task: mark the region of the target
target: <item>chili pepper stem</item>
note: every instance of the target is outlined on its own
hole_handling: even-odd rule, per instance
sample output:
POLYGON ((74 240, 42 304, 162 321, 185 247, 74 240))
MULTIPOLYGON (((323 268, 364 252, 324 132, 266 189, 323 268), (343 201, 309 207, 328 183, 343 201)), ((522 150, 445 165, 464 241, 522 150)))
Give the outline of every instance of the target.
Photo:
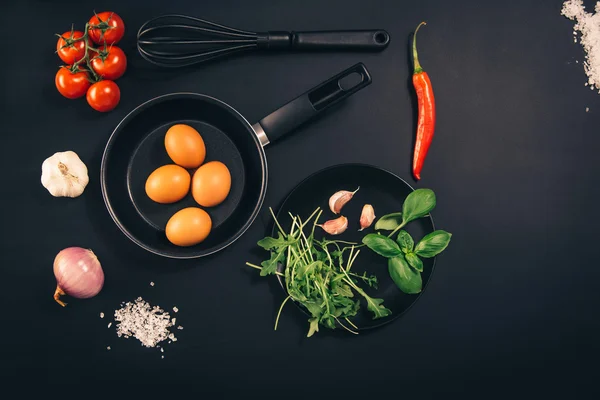
POLYGON ((420 28, 422 25, 426 25, 426 24, 425 20, 419 24, 414 33, 413 38, 413 49, 412 47, 413 52, 414 72, 412 73, 417 74, 423 72, 423 69, 420 64, 418 58, 417 48, 416 43, 417 33, 420 28))

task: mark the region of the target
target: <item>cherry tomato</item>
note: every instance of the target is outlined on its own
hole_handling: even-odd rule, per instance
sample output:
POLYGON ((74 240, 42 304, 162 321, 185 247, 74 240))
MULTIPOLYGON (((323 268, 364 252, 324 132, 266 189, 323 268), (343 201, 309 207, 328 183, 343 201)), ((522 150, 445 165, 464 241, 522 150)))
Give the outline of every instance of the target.
POLYGON ((119 47, 113 46, 105 46, 91 63, 93 68, 96 73, 105 79, 111 80, 115 80, 122 76, 125 73, 127 65, 127 60, 124 52, 119 47))
POLYGON ((94 109, 100 112, 107 112, 115 108, 118 104, 120 100, 120 90, 117 84, 110 80, 104 80, 95 83, 89 87, 86 98, 89 105, 94 109))
POLYGON ((85 40, 76 40, 83 37, 84 33, 80 31, 67 31, 58 39, 56 47, 58 54, 62 61, 70 65, 82 59, 85 55, 85 40))
POLYGON ((86 94, 86 92, 90 86, 90 83, 88 79, 88 74, 85 72, 79 72, 73 73, 68 69, 71 67, 61 67, 55 77, 55 84, 59 92, 65 97, 71 99, 79 98, 86 94))
POLYGON ((90 19, 88 23, 90 26, 89 35, 92 41, 97 44, 104 44, 105 42, 109 45, 118 43, 124 35, 125 29, 124 23, 120 16, 113 12, 102 12, 97 14, 90 19))

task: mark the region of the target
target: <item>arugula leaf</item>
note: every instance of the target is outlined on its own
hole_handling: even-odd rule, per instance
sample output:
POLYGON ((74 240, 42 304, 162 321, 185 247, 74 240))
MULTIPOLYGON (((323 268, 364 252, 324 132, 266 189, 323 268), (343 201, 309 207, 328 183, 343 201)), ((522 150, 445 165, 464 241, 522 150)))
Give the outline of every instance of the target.
POLYGON ((434 192, 429 189, 417 189, 408 195, 404 202, 403 206, 402 219, 403 217, 402 224, 404 225, 409 222, 427 215, 436 205, 436 197, 434 192))
POLYGON ((389 214, 385 215, 379 218, 374 227, 375 230, 393 230, 397 228, 402 222, 402 212, 396 212, 389 214))
POLYGON ((303 264, 296 268, 296 279, 300 279, 304 278, 304 275, 308 273, 312 273, 314 269, 318 267, 321 263, 321 261, 316 261, 309 264, 303 264))
POLYGON ((327 256, 325 252, 317 250, 318 249, 313 248, 312 250, 312 254, 316 257, 316 260, 321 261, 323 261, 327 259, 327 256))
POLYGON ((300 289, 296 287, 290 287, 288 291, 288 295, 290 296, 294 299, 298 301, 305 301, 308 299, 306 295, 300 291, 300 289))
POLYGON ((335 310, 333 314, 336 317, 348 317, 356 315, 356 312, 360 306, 360 301, 353 301, 352 299, 344 297, 335 297, 332 301, 335 305, 335 310))
POLYGON ((283 261, 285 255, 283 251, 278 253, 274 252, 271 252, 271 258, 262 262, 261 264, 262 268, 259 276, 265 276, 276 273, 279 262, 283 261))
POLYGON ((283 236, 281 232, 278 232, 278 238, 266 237, 257 242, 258 245, 266 250, 280 249, 283 247, 287 246, 290 242, 283 236))
POLYGON ((397 239, 396 240, 400 247, 402 251, 406 254, 412 252, 414 247, 414 241, 410 234, 404 230, 401 230, 398 235, 397 239))
POLYGON ((374 315, 373 319, 383 318, 392 314, 391 310, 390 310, 383 305, 382 304, 384 300, 379 298, 373 298, 367 295, 365 298, 367 302, 367 306, 368 310, 372 312, 374 315))
POLYGON ((423 270, 423 263, 421 259, 414 253, 410 252, 410 253, 405 254, 405 258, 409 265, 413 268, 420 272, 424 271, 423 270))
MULTIPOLYGON (((344 252, 348 250, 350 254, 358 254, 357 244, 339 240, 315 240, 313 234, 321 213, 318 208, 308 219, 304 220, 299 216, 289 213, 292 219, 290 231, 287 235, 274 215, 275 221, 281 232, 275 237, 267 237, 259 241, 258 245, 270 251, 270 258, 262 262, 261 267, 246 263, 255 268, 261 268, 261 276, 277 274, 283 277, 288 296, 280 308, 275 323, 275 329, 282 309, 286 301, 292 299, 310 313, 308 336, 312 336, 323 326, 332 329, 342 328, 354 333, 357 327, 351 323, 349 327, 341 321, 356 316, 363 303, 357 294, 365 298, 368 308, 375 318, 385 317, 392 312, 383 305, 383 300, 371 298, 358 286, 358 282, 376 287, 377 280, 375 276, 369 276, 365 273, 361 274, 349 271, 354 258, 347 255, 348 261, 344 261, 344 252), (276 271, 280 262, 285 267, 282 273, 276 271), (307 223, 314 217, 310 227, 307 223)), ((388 246, 379 244, 380 251, 402 254, 396 242, 386 237, 380 237, 388 246)))
POLYGON ((308 337, 314 336, 313 335, 314 333, 319 331, 319 322, 318 318, 312 318, 310 319, 309 320, 309 330, 307 336, 308 337))
POLYGON ((332 315, 329 315, 329 314, 322 317, 321 322, 323 324, 327 327, 331 329, 335 329, 336 328, 336 324, 335 320, 332 315))
POLYGON ((415 248, 415 254, 421 257, 426 258, 430 258, 435 256, 440 253, 446 249, 451 239, 452 234, 442 230, 437 230, 422 238, 415 248))
POLYGON ((339 296, 348 297, 353 297, 354 295, 351 289, 348 285, 341 283, 336 282, 333 286, 332 284, 332 289, 333 293, 339 296))
POLYGON ((394 257, 402 254, 399 245, 391 239, 385 236, 377 234, 367 234, 362 240, 363 243, 372 250, 381 255, 385 257, 394 257))
POLYGON ((416 294, 422 291, 422 280, 420 272, 410 268, 403 256, 400 256, 388 259, 388 270, 391 277, 394 282, 402 292, 409 294, 416 294))
POLYGON ((321 309, 320 305, 315 303, 315 302, 310 301, 306 301, 303 305, 309 312, 313 317, 318 318, 318 317, 321 313, 321 309))

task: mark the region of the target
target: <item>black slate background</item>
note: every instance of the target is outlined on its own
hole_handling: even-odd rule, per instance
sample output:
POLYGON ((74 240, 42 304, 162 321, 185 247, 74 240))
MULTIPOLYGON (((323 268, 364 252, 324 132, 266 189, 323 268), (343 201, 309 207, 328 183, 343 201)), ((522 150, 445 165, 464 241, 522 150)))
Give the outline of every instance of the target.
POLYGON ((42 385, 47 383, 109 385, 121 383, 188 384, 208 398, 277 393, 286 397, 340 398, 354 394, 371 399, 387 393, 394 398, 427 398, 459 393, 471 397, 594 398, 600 351, 598 236, 600 95, 584 87, 583 50, 572 38, 573 23, 560 15, 561 1, 315 1, 94 1, 24 1, 3 3, 0 23, 5 50, 1 64, 2 208, 0 261, 3 305, 2 378, 42 385), (373 84, 324 117, 267 149, 270 177, 266 206, 276 206, 300 179, 324 167, 345 162, 373 163, 409 179, 415 116, 407 44, 414 27, 423 19, 429 24, 419 33, 420 57, 434 84, 438 113, 437 133, 418 187, 431 187, 437 192, 436 225, 454 233, 452 244, 442 256, 427 290, 407 315, 390 325, 358 337, 323 332, 307 341, 305 316, 292 307, 284 311, 277 333, 271 328, 282 294, 274 279, 262 279, 243 262, 261 260, 254 243, 265 234, 265 215, 235 244, 211 258, 192 261, 167 260, 144 252, 126 239, 110 220, 100 196, 99 169, 103 146, 117 123, 135 106, 157 95, 178 91, 202 92, 229 102, 253 122, 305 90, 361 60, 373 75, 373 84), (186 13, 249 30, 388 29, 393 41, 384 53, 250 55, 183 71, 157 71, 139 58, 135 50, 135 31, 146 19, 170 12, 186 13), (57 34, 74 24, 81 29, 94 9, 118 11, 128 26, 122 46, 129 57, 129 70, 118 82, 123 93, 119 107, 109 114, 96 113, 82 100, 69 102, 55 91, 53 80, 60 61, 54 53, 57 34), (168 309, 178 306, 179 341, 166 347, 164 360, 158 350, 142 348, 136 340, 119 339, 106 325, 119 304, 139 296, 168 309), (91 247, 100 258, 106 274, 105 289, 94 299, 71 302, 64 310, 51 300, 55 284, 51 265, 57 252, 68 246, 91 247), (89 167, 91 181, 84 195, 74 200, 52 198, 40 184, 40 163, 55 151, 75 150, 89 167))

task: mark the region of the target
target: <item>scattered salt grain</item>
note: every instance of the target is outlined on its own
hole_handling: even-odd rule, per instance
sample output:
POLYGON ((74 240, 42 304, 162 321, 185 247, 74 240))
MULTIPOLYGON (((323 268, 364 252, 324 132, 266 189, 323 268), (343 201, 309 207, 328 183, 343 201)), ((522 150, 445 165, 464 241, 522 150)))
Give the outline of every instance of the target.
POLYGON ((112 324, 112 322, 110 322, 107 327, 108 328, 110 328, 112 324))
POLYGON ((144 347, 156 347, 157 344, 167 339, 176 340, 173 334, 168 329, 173 326, 169 313, 156 306, 153 307, 139 296, 134 302, 128 302, 120 309, 115 311, 114 317, 117 322, 117 335, 120 337, 130 338, 132 336, 139 340, 144 347))
POLYGON ((161 347, 160 350, 162 352, 164 352, 164 348, 161 347))
POLYGON ((589 112, 590 108, 589 110, 589 107, 586 107, 586 113, 589 112))
MULTIPOLYGON (((563 3, 561 14, 570 19, 575 21, 574 30, 575 33, 580 32, 581 36, 579 41, 583 47, 586 54, 583 64, 588 80, 585 86, 589 86, 593 90, 597 90, 600 94, 600 0, 595 4, 595 13, 589 13, 585 11, 583 0, 568 0, 563 3)), ((577 42, 576 35, 574 41, 577 42)))
POLYGON ((164 355, 160 357, 162 358, 160 359, 164 359, 164 355))
POLYGON ((156 284, 154 282, 150 282, 150 286, 154 286, 156 284))
POLYGON ((177 329, 179 330, 183 330, 183 327, 182 326, 178 326, 177 329))
POLYGON ((102 311, 100 314, 100 318, 104 318, 104 314, 102 311))
POLYGON ((173 311, 176 313, 179 311, 177 307, 173 307, 173 311))
POLYGON ((110 352, 111 348, 110 346, 109 346, 107 346, 107 350, 109 350, 110 352))

